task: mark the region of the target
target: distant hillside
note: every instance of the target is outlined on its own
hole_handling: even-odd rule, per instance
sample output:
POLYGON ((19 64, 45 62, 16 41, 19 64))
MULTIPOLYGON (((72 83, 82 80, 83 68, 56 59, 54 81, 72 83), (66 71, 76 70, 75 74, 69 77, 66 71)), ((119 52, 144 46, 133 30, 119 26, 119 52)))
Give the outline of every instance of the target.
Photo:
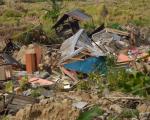
MULTIPOLYGON (((106 25, 110 25, 114 23, 121 24, 132 23, 139 26, 150 26, 150 0, 81 0, 66 0, 61 4, 60 16, 67 11, 77 8, 80 8, 93 17, 94 24, 97 26, 101 24, 101 23, 105 21, 106 25), (104 5, 109 14, 105 17, 101 14, 104 12, 104 5)), ((51 26, 54 24, 51 19, 52 18, 45 18, 45 17, 52 8, 52 4, 49 2, 41 2, 47 0, 34 0, 35 2, 33 3, 27 2, 28 0, 25 2, 20 2, 23 0, 4 0, 5 4, 0 6, 0 28, 1 30, 1 26, 7 26, 4 28, 15 27, 19 27, 26 26, 27 29, 24 29, 19 32, 19 31, 11 33, 11 36, 15 36, 19 35, 27 30, 32 28, 32 27, 40 24, 43 25, 44 31, 50 35, 53 31, 51 30, 51 26)), ((85 26, 87 27, 93 27, 89 25, 91 24, 87 25, 85 26)))

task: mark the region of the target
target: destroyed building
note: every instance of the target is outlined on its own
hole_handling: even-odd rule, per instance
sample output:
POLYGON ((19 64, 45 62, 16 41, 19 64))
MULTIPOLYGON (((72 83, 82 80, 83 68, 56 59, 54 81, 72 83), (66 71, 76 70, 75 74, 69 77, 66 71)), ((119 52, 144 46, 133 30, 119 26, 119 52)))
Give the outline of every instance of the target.
POLYGON ((87 21, 91 19, 91 16, 85 13, 78 9, 77 9, 75 10, 74 10, 70 12, 65 13, 53 26, 52 28, 55 29, 57 35, 62 36, 66 38, 70 37, 71 36, 77 32, 80 28, 79 22, 82 21, 87 21))
MULTIPOLYGON (((80 21, 88 21, 92 17, 78 9, 69 12, 65 13, 53 26, 58 36, 52 34, 42 29, 45 24, 40 23, 32 28, 31 30, 27 30, 26 25, 19 28, 16 26, 0 26, 0 101, 0 120, 7 120, 2 118, 7 116, 9 120, 112 120, 118 118, 118 120, 150 120, 150 98, 150 85, 150 28, 139 28, 133 25, 115 25, 109 26, 103 21, 105 23, 98 25, 97 23, 93 32, 89 31, 88 24, 84 24, 84 30, 80 25, 80 21), (17 32, 24 31, 16 40, 13 36, 14 32, 19 33, 17 32)), ((106 17, 108 13, 106 11, 102 12, 102 16, 106 17)), ((25 2, 34 1, 36 0, 20 0, 25 2)))

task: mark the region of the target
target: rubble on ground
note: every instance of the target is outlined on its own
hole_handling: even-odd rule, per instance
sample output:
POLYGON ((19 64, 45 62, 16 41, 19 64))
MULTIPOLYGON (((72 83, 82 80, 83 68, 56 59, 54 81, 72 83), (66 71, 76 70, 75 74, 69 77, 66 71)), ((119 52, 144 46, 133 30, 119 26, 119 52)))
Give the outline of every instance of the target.
POLYGON ((96 117, 100 118, 99 117, 103 120, 102 117, 106 118, 107 119, 115 118, 115 116, 122 118, 123 115, 126 119, 131 116, 133 120, 134 119, 138 119, 139 116, 141 120, 142 119, 143 119, 147 112, 148 113, 149 112, 148 103, 144 104, 142 102, 143 100, 139 98, 126 96, 120 93, 114 93, 112 94, 108 97, 100 97, 97 95, 91 93, 87 93, 83 91, 81 92, 71 91, 69 92, 59 92, 55 94, 48 99, 42 99, 39 104, 30 105, 26 105, 25 109, 20 109, 16 114, 16 116, 10 116, 11 120, 27 120, 38 119, 36 120, 44 119, 48 120, 55 119, 61 120, 62 119, 75 120, 79 117, 81 113, 87 110, 92 108, 95 105, 101 109, 102 109, 103 113, 103 114, 96 117), (131 111, 131 112, 135 111, 140 112, 140 115, 132 114, 134 115, 130 114, 129 116, 125 115, 125 110, 131 111), (80 104, 79 108, 75 105, 80 104), (144 116, 143 113, 145 113, 145 114, 144 116))
POLYGON ((143 120, 149 118, 150 114, 150 102, 145 97, 149 98, 150 92, 149 86, 150 84, 150 58, 149 29, 144 28, 140 29, 135 26, 129 25, 123 26, 121 30, 110 28, 104 28, 104 26, 89 36, 87 34, 84 29, 81 29, 75 33, 71 37, 64 40, 62 44, 55 44, 49 45, 34 43, 26 45, 18 46, 11 41, 8 42, 0 54, 0 68, 1 72, 0 77, 0 93, 1 104, 0 102, 1 113, 9 115, 10 119, 15 120, 42 120, 40 119, 49 120, 75 120, 81 117, 82 113, 86 113, 87 111, 94 112, 93 108, 100 112, 96 112, 92 118, 94 120, 100 120, 120 118, 123 119, 139 119, 143 120), (115 91, 114 87, 118 87, 120 92, 115 91), (112 58, 108 60, 108 56, 113 56, 114 60, 112 58), (114 86, 113 82, 117 82, 116 86, 114 86), (108 76, 112 73, 115 76, 108 76), (126 87, 127 91, 122 87, 126 87), (124 92, 128 92, 128 94, 124 94, 124 92), (95 105, 99 108, 94 108, 95 105), (124 81, 127 79, 131 81, 124 81), (125 73, 124 75, 121 70, 125 73))

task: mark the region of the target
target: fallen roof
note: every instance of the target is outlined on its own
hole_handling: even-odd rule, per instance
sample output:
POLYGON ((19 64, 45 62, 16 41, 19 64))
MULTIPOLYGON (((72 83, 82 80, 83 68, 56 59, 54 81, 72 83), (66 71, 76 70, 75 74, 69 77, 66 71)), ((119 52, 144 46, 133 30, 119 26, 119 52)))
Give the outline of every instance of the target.
POLYGON ((78 9, 74 10, 70 12, 64 14, 56 23, 52 28, 54 28, 58 26, 64 21, 70 17, 72 17, 74 19, 81 21, 85 21, 91 19, 91 16, 85 13, 78 9))
POLYGON ((101 56, 105 56, 105 55, 98 47, 93 45, 91 39, 89 38, 84 30, 85 29, 80 29, 78 32, 71 37, 64 41, 62 44, 60 49, 61 57, 59 64, 63 63, 65 61, 70 58, 72 58, 72 57, 77 55, 78 54, 82 51, 86 49, 87 50, 90 52, 91 56, 97 56, 95 57, 101 56))

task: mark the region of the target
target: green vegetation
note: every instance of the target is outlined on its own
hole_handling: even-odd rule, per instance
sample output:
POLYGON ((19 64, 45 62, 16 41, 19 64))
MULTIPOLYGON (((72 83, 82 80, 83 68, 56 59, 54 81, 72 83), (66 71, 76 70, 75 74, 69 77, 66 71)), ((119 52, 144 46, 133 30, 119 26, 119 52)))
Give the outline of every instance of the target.
POLYGON ((107 71, 106 77, 109 87, 110 90, 119 90, 123 92, 135 94, 134 95, 144 96, 148 96, 150 93, 150 79, 149 75, 146 74, 141 72, 136 71, 132 69, 122 68, 116 68, 115 66, 116 58, 113 56, 108 56, 107 59, 106 63, 108 67, 107 66, 108 73, 107 71))
POLYGON ((31 96, 35 98, 39 97, 41 94, 41 89, 39 88, 35 89, 33 89, 31 93, 31 96))
POLYGON ((78 119, 79 120, 93 120, 91 119, 97 116, 99 116, 103 114, 103 112, 99 107, 95 106, 89 110, 82 113, 81 114, 78 119))
POLYGON ((4 116, 0 117, 1 120, 9 120, 9 117, 7 116, 4 116))
POLYGON ((130 73, 125 70, 126 69, 112 69, 108 71, 107 79, 109 83, 109 88, 112 90, 119 90, 127 93, 131 93, 136 95, 145 96, 149 95, 150 88, 149 84, 150 86, 150 80, 149 76, 143 73, 139 72, 134 73, 134 71, 130 73))
MULTIPOLYGON (((120 29, 120 25, 128 23, 132 23, 139 26, 150 26, 150 11, 149 7, 150 1, 148 0, 120 0, 112 1, 114 0, 108 2, 104 0, 99 2, 91 1, 92 2, 86 1, 81 1, 73 0, 69 1, 65 0, 64 1, 48 0, 34 0, 34 3, 28 3, 28 1, 24 2, 20 2, 15 4, 13 3, 7 3, 1 7, 0 12, 0 24, 5 25, 22 27, 23 25, 27 27, 27 29, 20 31, 15 32, 11 35, 14 39, 26 42, 30 41, 33 34, 34 29, 40 26, 39 32, 41 32, 48 36, 49 40, 54 42, 58 40, 50 38, 56 38, 55 32, 51 28, 52 26, 59 17, 67 11, 78 8, 82 9, 84 11, 93 17, 93 22, 86 23, 82 23, 82 26, 89 31, 93 30, 97 26, 104 22, 108 26, 113 28, 120 29)), ((115 59, 112 55, 107 58, 108 72, 106 76, 105 75, 105 80, 107 77, 107 81, 111 90, 120 90, 126 92, 132 92, 133 94, 145 96, 149 93, 149 76, 143 73, 137 72, 134 73, 132 70, 131 74, 124 69, 116 69, 114 65, 115 59)), ((101 85, 104 78, 96 73, 89 74, 89 81, 82 81, 78 83, 77 89, 92 89, 93 86, 97 85, 100 90, 105 86, 101 85)), ((22 88, 25 89, 26 87, 26 78, 21 84, 22 88)), ((3 3, 3 0, 0 0, 0 4, 3 3)), ((9 90, 10 83, 8 83, 8 88, 9 90)))
POLYGON ((124 109, 120 116, 122 118, 138 118, 136 117, 140 115, 139 114, 138 110, 134 109, 126 109, 128 108, 124 109))
POLYGON ((29 29, 31 29, 31 26, 36 26, 40 24, 42 24, 44 32, 50 37, 55 37, 55 32, 51 29, 52 25, 56 22, 56 19, 67 11, 69 11, 78 8, 82 9, 84 11, 93 17, 93 22, 91 23, 82 23, 82 26, 90 31, 104 22, 107 25, 120 24, 132 23, 141 26, 149 26, 150 24, 150 11, 149 7, 150 1, 148 0, 125 0, 127 1, 122 0, 108 1, 108 2, 104 0, 99 2, 93 1, 89 1, 67 0, 62 0, 58 1, 54 0, 35 0, 31 3, 30 4, 29 0, 23 0, 27 2, 21 2, 15 3, 12 1, 3 5, 2 6, 0 10, 0 24, 5 25, 15 26, 15 25, 19 27, 23 26, 23 25, 27 27, 27 29, 22 31, 15 32, 12 36, 15 40, 17 35, 18 38, 23 33, 29 29))
POLYGON ((8 81, 5 85, 5 91, 8 92, 12 93, 13 91, 13 82, 12 81, 8 81))
POLYGON ((83 80, 79 81, 78 85, 77 83, 77 88, 75 89, 80 90, 91 90, 96 89, 99 91, 97 92, 102 92, 104 88, 103 79, 103 78, 99 73, 95 72, 94 73, 90 73, 88 76, 88 80, 83 80))
POLYGON ((47 3, 51 4, 52 2, 52 10, 45 9, 47 12, 45 16, 45 18, 49 19, 53 19, 52 20, 54 23, 56 21, 60 14, 61 6, 62 2, 59 2, 62 0, 51 0, 47 3), (50 3, 50 1, 51 1, 51 2, 50 3))
POLYGON ((6 18, 13 17, 21 17, 22 16, 21 12, 20 12, 13 10, 9 9, 11 10, 6 10, 4 14, 2 15, 6 18))
POLYGON ((107 73, 104 75, 102 75, 97 72, 96 72, 89 74, 88 79, 89 80, 84 80, 80 81, 77 85, 77 90, 90 90, 97 89, 99 93, 102 93, 105 88, 107 88, 111 91, 120 91, 126 93, 130 93, 136 95, 147 97, 150 95, 150 79, 149 75, 141 72, 136 71, 132 69, 122 68, 116 68, 115 65, 116 58, 115 57, 110 55, 106 60, 107 68, 107 73))
POLYGON ((27 76, 26 76, 22 77, 22 78, 19 82, 21 89, 24 90, 28 89, 28 80, 27 76))

